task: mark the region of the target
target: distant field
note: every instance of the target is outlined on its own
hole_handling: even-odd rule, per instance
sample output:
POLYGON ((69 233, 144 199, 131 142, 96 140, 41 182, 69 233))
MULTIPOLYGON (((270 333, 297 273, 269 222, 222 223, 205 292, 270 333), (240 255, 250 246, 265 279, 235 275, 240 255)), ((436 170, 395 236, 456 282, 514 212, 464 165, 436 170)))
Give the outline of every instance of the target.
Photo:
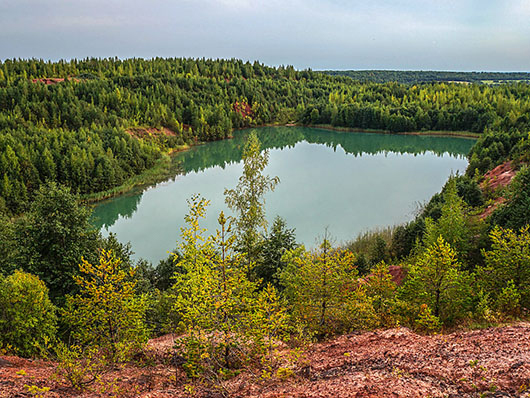
POLYGON ((330 75, 341 76, 347 76, 360 81, 366 82, 383 83, 395 81, 399 83, 412 84, 430 82, 467 83, 476 83, 493 85, 509 83, 526 82, 530 82, 530 73, 526 72, 459 72, 437 71, 403 71, 381 70, 327 70, 322 72, 330 75))

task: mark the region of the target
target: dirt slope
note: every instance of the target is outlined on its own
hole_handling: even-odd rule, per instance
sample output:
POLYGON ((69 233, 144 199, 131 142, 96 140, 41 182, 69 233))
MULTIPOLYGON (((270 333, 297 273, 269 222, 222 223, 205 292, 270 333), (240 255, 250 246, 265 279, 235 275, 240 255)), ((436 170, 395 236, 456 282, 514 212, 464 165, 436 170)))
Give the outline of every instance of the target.
MULTIPOLYGON (((494 388, 495 392, 484 396, 505 397, 530 397, 526 390, 530 384, 530 323, 521 323, 511 326, 433 336, 421 336, 403 328, 348 335, 315 345, 310 348, 303 363, 295 371, 295 375, 283 381, 277 379, 264 381, 245 373, 227 382, 224 386, 229 397, 295 397, 299 398, 336 397, 480 397, 479 393, 494 388)), ((171 397, 220 397, 220 393, 195 387, 192 395, 185 393, 184 380, 181 371, 175 376, 174 370, 162 364, 152 364, 148 366, 126 366, 115 370, 104 377, 101 383, 93 385, 93 389, 82 394, 65 387, 61 381, 50 380, 54 363, 26 360, 14 357, 0 357, 0 397, 34 397, 23 385, 34 385, 51 388, 42 397, 171 397)), ((172 335, 152 341, 151 347, 163 351, 172 347, 172 335)))

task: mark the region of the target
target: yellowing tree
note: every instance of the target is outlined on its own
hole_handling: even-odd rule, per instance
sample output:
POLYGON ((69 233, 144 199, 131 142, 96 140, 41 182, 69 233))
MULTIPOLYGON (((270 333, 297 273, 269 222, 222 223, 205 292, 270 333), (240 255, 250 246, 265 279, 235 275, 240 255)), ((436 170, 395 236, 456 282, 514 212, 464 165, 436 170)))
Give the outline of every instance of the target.
POLYGON ((181 318, 180 331, 185 333, 179 341, 182 353, 186 360, 184 367, 189 376, 198 378, 203 377, 210 381, 216 381, 219 377, 231 374, 231 369, 238 368, 248 360, 266 355, 266 347, 271 347, 273 339, 280 335, 281 322, 285 322, 285 310, 281 307, 275 291, 266 290, 269 294, 266 298, 257 295, 257 283, 249 280, 241 264, 245 261, 245 254, 234 251, 235 238, 229 221, 222 212, 218 219, 220 228, 215 236, 204 237, 206 230, 200 227, 199 220, 204 216, 208 202, 196 195, 189 201, 190 211, 185 217, 188 227, 182 229, 183 241, 180 246, 181 256, 177 265, 185 271, 174 275, 175 283, 173 289, 175 293, 175 303, 173 309, 181 318))
POLYGON ((273 178, 262 174, 268 163, 268 151, 260 152, 260 143, 256 133, 252 132, 249 136, 243 152, 243 173, 236 188, 229 190, 225 190, 225 200, 229 208, 237 213, 237 233, 239 250, 246 254, 247 277, 252 277, 253 268, 257 261, 262 237, 260 232, 266 228, 265 209, 265 194, 269 191, 273 191, 279 180, 278 176, 273 178))
POLYGON ((366 282, 365 286, 367 293, 372 299, 372 304, 379 319, 379 326, 384 327, 394 327, 397 322, 396 308, 397 304, 397 300, 395 296, 396 286, 389 271, 388 265, 383 261, 373 267, 370 274, 365 278, 366 282))
POLYGON ((99 263, 91 264, 83 259, 80 265, 80 274, 74 278, 81 292, 74 296, 67 296, 66 308, 62 311, 64 319, 73 329, 72 336, 82 346, 89 346, 98 348, 103 356, 110 361, 120 361, 127 360, 132 354, 146 343, 148 338, 148 330, 145 324, 145 313, 147 309, 147 295, 138 296, 135 292, 134 269, 126 270, 121 266, 121 260, 116 258, 111 251, 102 250, 100 256, 99 263))
POLYGON ((188 228, 182 228, 183 241, 180 246, 181 256, 177 265, 185 271, 175 274, 175 303, 173 309, 181 318, 180 330, 186 333, 181 340, 183 352, 186 359, 185 368, 189 376, 196 377, 203 375, 217 376, 223 369, 237 367, 244 358, 235 352, 248 343, 242 338, 241 331, 244 319, 250 313, 256 285, 248 280, 241 266, 242 254, 232 252, 234 239, 231 234, 231 229, 223 213, 219 216, 220 230, 215 237, 204 237, 206 230, 200 227, 199 221, 205 214, 209 202, 198 196, 194 196, 189 202, 190 212, 185 217, 188 228))

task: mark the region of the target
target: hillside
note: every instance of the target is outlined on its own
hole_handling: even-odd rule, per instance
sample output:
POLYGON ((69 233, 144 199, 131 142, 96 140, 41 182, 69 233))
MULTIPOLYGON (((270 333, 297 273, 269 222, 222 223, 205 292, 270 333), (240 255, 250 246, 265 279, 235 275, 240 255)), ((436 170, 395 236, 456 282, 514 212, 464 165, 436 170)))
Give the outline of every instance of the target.
MULTIPOLYGON (((311 346, 306 355, 290 368, 294 373, 282 380, 276 377, 264 381, 247 370, 235 378, 221 383, 225 396, 236 397, 295 397, 299 398, 334 397, 462 397, 494 396, 499 397, 530 397, 527 391, 530 375, 530 323, 520 323, 510 326, 432 336, 418 335, 405 328, 401 328, 346 335, 311 346)), ((50 387, 43 397, 155 397, 222 397, 221 393, 194 384, 195 394, 186 394, 182 372, 163 363, 174 342, 170 335, 150 341, 147 357, 155 360, 119 366, 82 393, 65 387, 63 381, 51 379, 55 363, 26 360, 15 357, 0 357, 0 397, 30 397, 27 386, 50 387)), ((189 391, 192 385, 187 383, 189 391)))

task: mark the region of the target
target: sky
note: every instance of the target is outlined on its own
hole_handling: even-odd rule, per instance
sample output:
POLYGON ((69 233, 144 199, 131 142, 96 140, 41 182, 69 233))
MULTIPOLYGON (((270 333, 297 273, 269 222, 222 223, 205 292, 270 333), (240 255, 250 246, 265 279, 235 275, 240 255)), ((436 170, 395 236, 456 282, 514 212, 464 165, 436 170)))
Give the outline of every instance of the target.
POLYGON ((0 59, 17 58, 40 58, 48 60, 95 57, 181 57, 236 58, 253 61, 257 60, 271 66, 292 65, 299 69, 366 69, 496 71, 530 71, 530 0, 219 0, 0 0, 0 59))

